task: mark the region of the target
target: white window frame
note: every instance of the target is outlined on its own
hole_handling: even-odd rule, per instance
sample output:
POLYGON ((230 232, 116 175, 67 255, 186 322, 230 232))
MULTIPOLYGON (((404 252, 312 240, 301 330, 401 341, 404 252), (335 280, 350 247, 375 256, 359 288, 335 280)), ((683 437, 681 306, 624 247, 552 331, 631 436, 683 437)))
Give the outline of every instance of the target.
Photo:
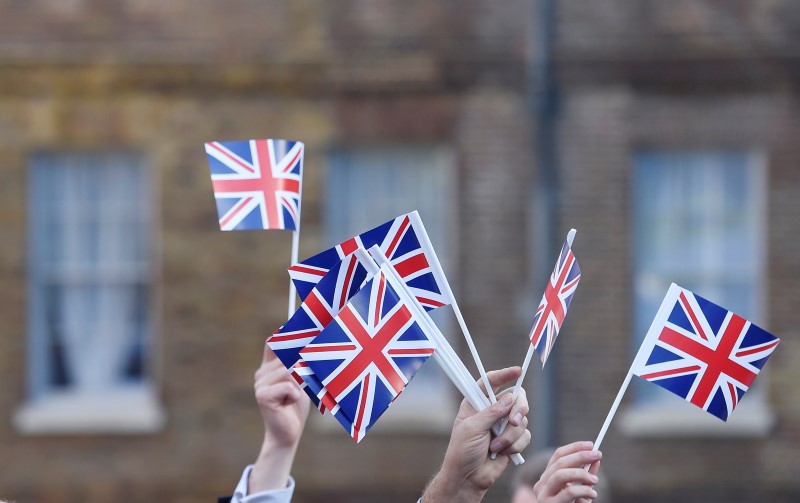
MULTIPOLYGON (((632 390, 633 398, 620 413, 619 427, 622 432, 632 437, 656 438, 661 437, 751 437, 758 438, 766 436, 774 424, 774 415, 768 404, 764 389, 768 384, 768 376, 762 374, 728 420, 724 422, 665 390, 655 389, 653 399, 643 400, 637 398, 636 389, 632 390)), ((746 153, 748 165, 754 183, 750 188, 757 214, 757 235, 753 238, 762 245, 758 255, 757 289, 756 314, 752 317, 757 324, 766 326, 766 255, 767 220, 766 213, 767 179, 767 156, 759 150, 733 149, 692 150, 663 149, 664 153, 723 153, 736 151, 746 153)), ((634 281, 647 281, 634 271, 634 281)), ((634 230, 631 237, 635 247, 636 236, 634 230)), ((673 279, 663 278, 667 286, 673 279)), ((634 171, 638 169, 634 160, 634 171)), ((674 282, 681 283, 676 277, 674 282)), ((634 342, 641 339, 634 337, 634 342)))
POLYGON ((13 420, 16 430, 22 434, 32 435, 53 434, 122 434, 158 432, 165 423, 165 415, 159 402, 154 384, 156 353, 154 330, 158 317, 155 281, 157 249, 155 223, 157 193, 143 157, 129 152, 90 151, 86 152, 56 151, 38 153, 31 156, 28 199, 29 209, 29 247, 28 358, 28 399, 15 412, 13 420), (61 265, 57 268, 47 265, 39 251, 41 236, 40 219, 44 217, 37 209, 38 188, 34 186, 37 163, 52 162, 61 170, 81 162, 115 162, 110 159, 123 159, 134 164, 141 171, 149 196, 141 206, 139 218, 150 234, 151 241, 146 270, 115 271, 110 274, 137 275, 149 287, 147 339, 142 381, 88 389, 77 386, 58 388, 48 383, 48 338, 42 294, 45 282, 60 282, 94 275, 98 272, 87 270, 85 265, 61 265))

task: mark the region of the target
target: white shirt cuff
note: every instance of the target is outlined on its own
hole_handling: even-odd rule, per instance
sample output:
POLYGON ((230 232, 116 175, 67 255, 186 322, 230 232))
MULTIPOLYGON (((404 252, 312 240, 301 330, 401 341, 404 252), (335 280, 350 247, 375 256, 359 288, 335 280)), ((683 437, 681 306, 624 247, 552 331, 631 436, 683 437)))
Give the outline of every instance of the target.
POLYGON ((268 490, 252 494, 248 494, 248 486, 249 476, 254 465, 248 465, 245 469, 235 490, 230 503, 290 503, 295 486, 294 480, 290 475, 286 487, 282 489, 268 490))

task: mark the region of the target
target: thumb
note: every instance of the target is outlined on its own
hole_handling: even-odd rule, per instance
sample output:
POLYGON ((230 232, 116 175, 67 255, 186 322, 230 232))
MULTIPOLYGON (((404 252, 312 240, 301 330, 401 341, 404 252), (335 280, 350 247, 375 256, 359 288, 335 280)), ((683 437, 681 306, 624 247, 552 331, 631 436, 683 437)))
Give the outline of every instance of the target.
POLYGON ((510 393, 505 393, 499 397, 499 401, 474 415, 472 419, 473 424, 482 431, 489 431, 493 425, 501 419, 509 414, 513 405, 514 400, 510 393))
POLYGON ((269 337, 264 344, 264 349, 262 357, 262 364, 268 363, 277 358, 277 356, 271 348, 269 344, 269 337))

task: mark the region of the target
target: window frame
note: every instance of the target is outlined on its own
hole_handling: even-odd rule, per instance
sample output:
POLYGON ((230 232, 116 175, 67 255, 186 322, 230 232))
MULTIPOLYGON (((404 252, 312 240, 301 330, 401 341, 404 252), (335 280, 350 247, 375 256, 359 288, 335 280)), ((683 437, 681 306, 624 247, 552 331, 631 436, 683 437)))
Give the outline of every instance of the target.
POLYGON ((160 269, 160 244, 157 223, 159 191, 150 162, 142 152, 128 150, 89 149, 85 150, 60 149, 34 151, 27 158, 28 247, 29 253, 27 268, 28 308, 27 355, 27 394, 25 402, 15 411, 13 421, 16 431, 26 435, 75 434, 127 434, 156 432, 162 429, 166 421, 166 416, 157 396, 160 369, 158 328, 160 324, 160 293, 158 273, 160 269), (35 180, 36 163, 48 156, 63 165, 83 157, 105 163, 117 156, 133 164, 149 197, 145 205, 138 209, 143 232, 148 233, 148 259, 138 278, 147 288, 146 308, 148 313, 143 343, 147 350, 141 363, 143 369, 140 381, 98 390, 86 390, 72 386, 60 389, 47 383, 50 363, 47 356, 48 346, 42 289, 45 264, 37 253, 39 232, 36 228, 39 222, 35 207, 39 193, 35 180))
MULTIPOLYGON (((762 372, 759 379, 748 391, 746 399, 742 401, 727 422, 722 422, 699 408, 687 405, 683 399, 657 387, 651 397, 643 399, 637 389, 639 383, 635 384, 631 399, 620 414, 619 427, 628 436, 646 438, 697 437, 716 437, 759 438, 767 435, 775 422, 774 414, 768 404, 765 390, 768 386, 768 375, 762 372)), ((764 151, 752 148, 668 148, 653 148, 634 150, 632 164, 631 198, 636 199, 637 157, 645 152, 657 152, 683 154, 706 154, 742 152, 746 157, 747 168, 754 182, 748 189, 753 196, 756 215, 755 240, 762 244, 759 250, 755 287, 757 291, 755 323, 764 326, 768 324, 766 307, 768 287, 767 282, 768 233, 767 206, 768 159, 764 151)), ((631 321, 632 359, 638 349, 642 338, 637 336, 636 312, 631 321)), ((636 282, 640 280, 637 268, 632 269, 632 306, 636 306, 636 282)), ((635 260, 638 239, 633 221, 631 225, 631 250, 635 260)), ((631 207, 633 212, 639 211, 633 201, 631 207)))

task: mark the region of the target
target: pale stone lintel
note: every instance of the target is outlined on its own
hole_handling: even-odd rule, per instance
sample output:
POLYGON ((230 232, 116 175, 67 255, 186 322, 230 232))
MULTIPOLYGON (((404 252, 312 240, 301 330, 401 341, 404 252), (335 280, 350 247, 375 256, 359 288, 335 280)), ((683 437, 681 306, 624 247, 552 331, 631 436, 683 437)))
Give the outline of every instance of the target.
POLYGON ((166 417, 162 407, 151 389, 145 388, 137 388, 96 392, 66 392, 29 402, 21 406, 15 413, 13 420, 16 430, 23 435, 103 434, 145 434, 160 431, 165 425, 166 417))
POLYGON ((652 438, 700 437, 737 438, 762 438, 767 436, 774 423, 774 415, 765 401, 759 396, 746 397, 734 410, 727 422, 721 420, 689 403, 681 403, 671 400, 665 403, 641 404, 634 404, 621 411, 618 420, 618 430, 631 437, 652 438))

